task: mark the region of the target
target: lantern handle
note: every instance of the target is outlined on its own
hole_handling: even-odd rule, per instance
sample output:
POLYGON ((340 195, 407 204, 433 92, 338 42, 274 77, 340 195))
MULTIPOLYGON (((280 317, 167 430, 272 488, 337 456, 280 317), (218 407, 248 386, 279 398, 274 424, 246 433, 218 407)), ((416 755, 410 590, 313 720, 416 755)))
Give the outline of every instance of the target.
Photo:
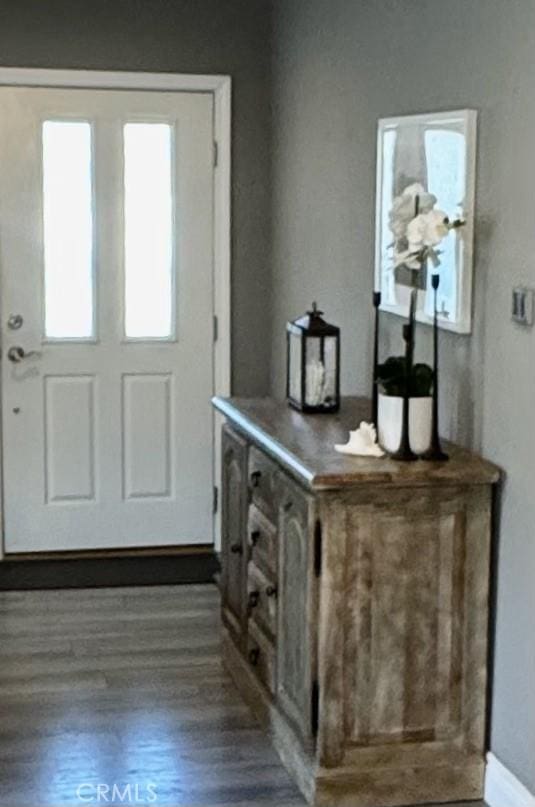
POLYGON ((322 316, 324 312, 319 310, 318 309, 317 302, 313 300, 312 306, 312 310, 308 311, 307 313, 312 317, 320 317, 322 316))

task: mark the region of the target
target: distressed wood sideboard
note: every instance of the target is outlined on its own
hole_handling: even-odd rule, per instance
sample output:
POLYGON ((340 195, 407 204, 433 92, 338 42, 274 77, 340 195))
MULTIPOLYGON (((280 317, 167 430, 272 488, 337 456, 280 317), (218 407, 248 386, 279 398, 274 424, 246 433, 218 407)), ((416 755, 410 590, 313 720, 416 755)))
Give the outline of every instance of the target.
POLYGON ((344 398, 338 415, 302 415, 271 399, 214 399, 214 406, 224 415, 222 461, 222 606, 224 659, 236 683, 261 722, 268 728, 281 758, 310 804, 374 807, 479 799, 483 791, 486 700, 489 567, 493 487, 500 477, 497 467, 456 446, 447 445, 451 460, 446 463, 399 463, 388 459, 356 458, 338 454, 332 446, 347 439, 349 429, 368 417, 369 403, 363 399, 344 398))

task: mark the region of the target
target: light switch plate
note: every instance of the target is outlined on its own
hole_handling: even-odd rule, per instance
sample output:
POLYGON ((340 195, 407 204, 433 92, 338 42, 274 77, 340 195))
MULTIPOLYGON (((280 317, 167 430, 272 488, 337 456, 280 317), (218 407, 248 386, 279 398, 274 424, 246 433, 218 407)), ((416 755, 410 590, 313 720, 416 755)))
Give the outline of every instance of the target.
POLYGON ((534 321, 534 306, 535 290, 523 287, 515 287, 512 293, 512 320, 523 326, 529 327, 533 325, 534 321))

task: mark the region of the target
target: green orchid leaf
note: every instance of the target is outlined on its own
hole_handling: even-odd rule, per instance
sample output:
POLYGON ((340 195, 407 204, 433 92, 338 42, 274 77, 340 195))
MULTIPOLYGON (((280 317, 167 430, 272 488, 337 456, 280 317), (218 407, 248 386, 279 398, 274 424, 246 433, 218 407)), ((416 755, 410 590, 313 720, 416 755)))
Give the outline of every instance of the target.
MULTIPOLYGON (((403 397, 406 389, 406 356, 394 356, 389 358, 377 368, 376 380, 380 389, 385 395, 403 397)), ((433 371, 428 364, 418 363, 413 366, 409 386, 409 393, 411 397, 425 397, 431 394, 433 383, 433 371)))

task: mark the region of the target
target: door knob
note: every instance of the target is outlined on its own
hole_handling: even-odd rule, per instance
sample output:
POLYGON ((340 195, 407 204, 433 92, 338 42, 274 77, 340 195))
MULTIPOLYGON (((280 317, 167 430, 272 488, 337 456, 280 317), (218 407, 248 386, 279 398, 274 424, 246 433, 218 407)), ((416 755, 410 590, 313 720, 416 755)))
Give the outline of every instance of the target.
POLYGON ((26 351, 20 346, 13 346, 8 349, 7 354, 7 358, 13 363, 19 363, 28 358, 34 357, 38 357, 40 354, 40 352, 35 350, 26 351))

